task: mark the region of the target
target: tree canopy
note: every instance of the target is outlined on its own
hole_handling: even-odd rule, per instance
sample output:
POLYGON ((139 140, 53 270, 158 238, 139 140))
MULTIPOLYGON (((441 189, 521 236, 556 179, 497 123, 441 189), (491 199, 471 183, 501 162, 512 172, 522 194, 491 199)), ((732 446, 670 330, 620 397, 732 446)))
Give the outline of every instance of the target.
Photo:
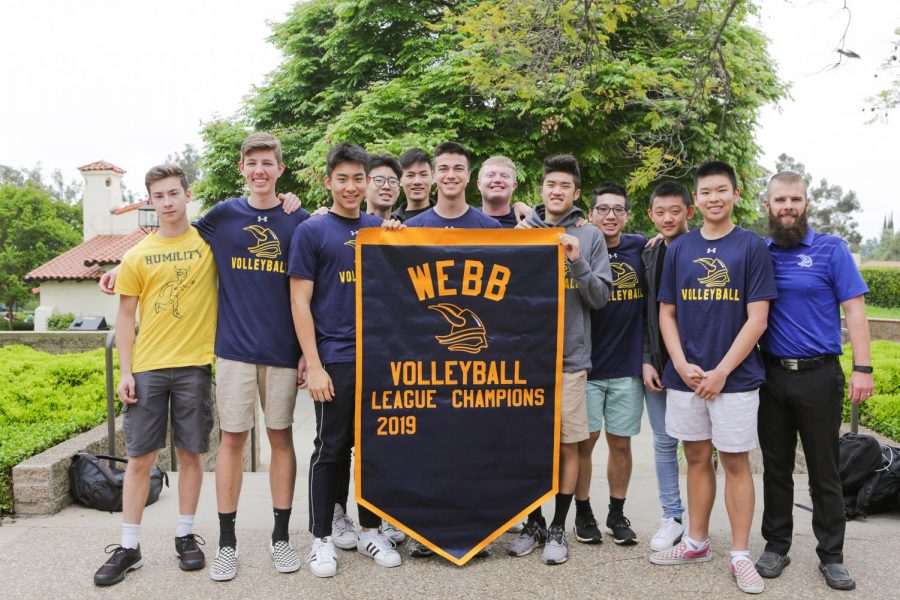
MULTIPOLYGON (((497 0, 311 0, 298 4, 284 22, 274 25, 271 40, 284 54, 283 63, 248 98, 240 117, 205 124, 204 176, 195 191, 207 205, 240 193, 242 182, 236 170, 240 142, 250 129, 268 130, 282 140, 287 168, 278 190, 295 192, 309 205, 326 201, 320 182, 328 149, 341 140, 359 143, 374 152, 399 153, 413 145, 428 149, 445 140, 459 141, 473 150, 477 163, 493 154, 506 154, 520 165, 518 198, 535 204, 542 160, 550 154, 568 152, 580 159, 585 196, 600 180, 622 181, 635 199, 644 199, 661 177, 689 184, 694 167, 715 157, 735 164, 750 199, 761 170, 756 161, 759 151, 753 135, 758 109, 784 95, 761 33, 749 25, 752 4, 738 0, 522 0, 513 3, 497 0)), ((738 209, 738 219, 755 217, 751 201, 746 199, 738 209)), ((641 210, 635 211, 640 229, 649 225, 641 210)))
POLYGON ((81 239, 82 213, 80 205, 73 205, 53 198, 49 192, 32 182, 20 186, 9 183, 0 184, 0 301, 7 305, 11 323, 14 303, 25 301, 31 297, 31 286, 21 280, 29 272, 79 243, 81 239))

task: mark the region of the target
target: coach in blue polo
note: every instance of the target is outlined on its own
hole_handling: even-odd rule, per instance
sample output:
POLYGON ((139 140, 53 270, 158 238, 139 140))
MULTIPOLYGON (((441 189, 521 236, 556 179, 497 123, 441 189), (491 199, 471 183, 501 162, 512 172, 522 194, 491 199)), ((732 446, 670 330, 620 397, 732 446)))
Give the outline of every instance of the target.
POLYGON ((819 569, 830 587, 847 591, 856 586, 842 560, 845 525, 844 506, 838 470, 838 444, 845 379, 837 357, 841 354, 840 306, 844 308, 853 356, 853 371, 848 389, 852 403, 863 403, 873 392, 869 329, 865 314, 864 295, 868 290, 843 239, 815 232, 807 223, 808 196, 805 182, 799 174, 787 171, 772 176, 764 200, 769 222, 770 239, 766 241, 773 261, 778 297, 771 305, 767 330, 761 340, 766 368, 766 381, 760 390, 758 432, 764 467, 764 510, 761 530, 767 546, 755 566, 762 577, 776 578, 790 562, 788 554, 792 541, 793 473, 798 432, 806 458, 813 509, 812 525, 818 544, 819 569))

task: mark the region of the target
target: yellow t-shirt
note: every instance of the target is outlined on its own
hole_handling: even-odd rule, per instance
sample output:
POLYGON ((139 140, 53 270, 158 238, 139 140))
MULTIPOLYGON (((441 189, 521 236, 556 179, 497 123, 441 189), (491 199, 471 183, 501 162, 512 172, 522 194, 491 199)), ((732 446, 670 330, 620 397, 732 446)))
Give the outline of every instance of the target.
POLYGON ((140 326, 133 350, 133 372, 139 372, 167 368, 210 364, 213 360, 217 309, 217 270, 209 244, 203 240, 195 228, 191 226, 188 232, 176 238, 163 238, 151 233, 125 254, 115 285, 116 294, 139 297, 139 314, 140 326))

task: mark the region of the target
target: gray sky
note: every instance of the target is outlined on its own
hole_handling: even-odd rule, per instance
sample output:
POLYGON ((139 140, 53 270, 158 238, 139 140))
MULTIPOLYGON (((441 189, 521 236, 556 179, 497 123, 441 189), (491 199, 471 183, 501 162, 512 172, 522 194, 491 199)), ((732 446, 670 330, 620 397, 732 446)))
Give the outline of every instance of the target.
MULTIPOLYGON (((0 163, 19 168, 41 163, 46 174, 59 167, 67 179, 79 178, 76 167, 103 158, 127 170, 126 186, 141 193, 143 171, 189 143, 200 146, 199 125, 217 115, 228 116, 240 108, 242 98, 280 62, 280 54, 264 40, 271 34, 266 21, 280 21, 293 5, 291 0, 158 0, 140 2, 129 0, 0 0, 0 82, 0 163)), ((853 14, 845 45, 862 56, 831 70, 847 17, 840 9, 844 0, 764 0, 758 22, 771 40, 770 51, 778 63, 781 77, 793 83, 792 98, 763 111, 757 135, 764 152, 763 163, 771 169, 778 154, 785 152, 800 160, 817 179, 824 177, 858 193, 864 210, 856 216, 865 238, 878 236, 885 214, 900 206, 896 172, 900 166, 900 111, 895 112, 888 123, 865 124, 872 114, 863 112, 866 98, 888 84, 887 74, 877 69, 890 50, 893 30, 900 26, 900 3, 896 0, 847 0, 853 14)))

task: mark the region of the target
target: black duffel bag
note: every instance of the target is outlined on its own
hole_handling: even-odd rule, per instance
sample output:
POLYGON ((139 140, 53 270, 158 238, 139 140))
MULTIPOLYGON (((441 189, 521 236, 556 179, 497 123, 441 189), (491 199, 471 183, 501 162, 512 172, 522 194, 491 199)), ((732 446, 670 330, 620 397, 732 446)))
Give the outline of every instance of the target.
MULTIPOLYGON (((125 471, 109 465, 106 461, 112 461, 127 464, 128 460, 123 458, 85 453, 74 454, 69 470, 70 490, 75 501, 86 506, 104 511, 117 512, 122 510, 123 486, 125 471)), ((156 502, 164 485, 169 486, 167 473, 155 466, 151 468, 149 492, 146 505, 156 502)))

